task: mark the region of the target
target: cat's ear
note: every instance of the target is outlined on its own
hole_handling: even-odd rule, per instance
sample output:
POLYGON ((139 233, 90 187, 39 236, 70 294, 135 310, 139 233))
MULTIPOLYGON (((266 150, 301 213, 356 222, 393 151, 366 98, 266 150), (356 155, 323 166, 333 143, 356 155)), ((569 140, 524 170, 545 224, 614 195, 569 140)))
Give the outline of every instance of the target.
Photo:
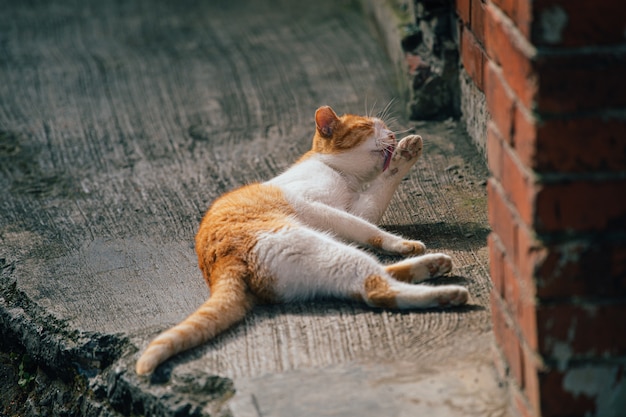
POLYGON ((331 138, 336 127, 340 122, 338 117, 331 107, 327 106, 323 106, 318 108, 315 114, 316 127, 320 135, 325 138, 331 138))

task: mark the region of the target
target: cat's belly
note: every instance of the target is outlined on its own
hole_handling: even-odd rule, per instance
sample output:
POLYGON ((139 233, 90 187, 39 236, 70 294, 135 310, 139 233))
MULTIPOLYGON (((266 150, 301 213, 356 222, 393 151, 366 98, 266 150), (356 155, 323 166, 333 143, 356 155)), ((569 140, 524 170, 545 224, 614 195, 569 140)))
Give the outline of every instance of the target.
MULTIPOLYGON (((345 278, 361 275, 364 269, 370 268, 371 259, 358 249, 338 241, 331 235, 301 226, 283 228, 276 232, 261 233, 254 250, 257 260, 257 271, 264 276, 273 293, 279 301, 286 302, 316 298, 337 297, 342 298, 349 294, 357 293, 359 289, 354 280, 345 278), (355 262, 355 258, 364 258, 363 263, 355 262)), ((372 267, 372 274, 379 271, 372 267)))

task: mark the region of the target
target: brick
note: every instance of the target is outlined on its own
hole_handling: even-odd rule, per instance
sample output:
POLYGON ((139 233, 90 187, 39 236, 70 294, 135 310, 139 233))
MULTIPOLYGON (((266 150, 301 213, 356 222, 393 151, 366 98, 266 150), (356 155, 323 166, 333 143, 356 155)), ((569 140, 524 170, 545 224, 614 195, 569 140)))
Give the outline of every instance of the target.
POLYGON ((537 165, 534 163, 539 155, 536 142, 537 134, 537 121, 535 117, 531 115, 529 111, 517 103, 515 108, 513 133, 510 142, 515 149, 520 159, 524 165, 532 169, 536 169, 537 165))
POLYGON ((486 64, 486 56, 483 48, 476 39, 471 29, 467 28, 462 28, 461 37, 460 52, 463 65, 466 71, 480 90, 484 92, 484 68, 486 64))
POLYGON ((521 334, 527 345, 532 349, 537 349, 538 345, 536 312, 535 311, 536 306, 532 295, 534 292, 534 287, 531 276, 521 277, 517 274, 515 266, 512 263, 510 258, 504 256, 503 261, 504 281, 504 298, 521 334))
POLYGON ((487 106, 491 116, 491 120, 496 126, 499 132, 508 143, 513 143, 514 121, 515 110, 516 106, 515 99, 503 78, 501 68, 490 62, 485 66, 485 91, 487 106))
POLYGON ((502 161, 503 143, 504 139, 500 136, 499 132, 493 122, 488 122, 487 133, 487 141, 486 145, 487 151, 487 159, 489 170, 494 177, 499 180, 502 176, 502 161))
POLYGON ((561 243, 550 245, 546 251, 547 255, 536 265, 535 275, 537 296, 543 300, 555 299, 574 296, 579 297, 626 297, 626 242, 603 239, 601 235, 592 238, 588 237, 576 239, 561 243))
POLYGON ((536 313, 537 321, 537 332, 539 343, 539 353, 559 366, 564 367, 572 360, 580 361, 580 358, 604 358, 622 356, 626 354, 626 327, 623 323, 626 312, 626 303, 607 303, 579 302, 575 304, 565 303, 538 304, 536 313), (616 327, 617 322, 622 324, 616 327))
POLYGON ((540 412, 542 417, 565 417, 591 415, 595 415, 595 401, 590 397, 584 393, 573 394, 564 390, 564 373, 559 371, 551 371, 547 372, 540 372, 538 376, 539 380, 541 401, 540 406, 540 412))
POLYGON ((626 141, 622 139, 626 128, 626 120, 610 116, 589 115, 554 119, 544 119, 540 124, 513 102, 514 98, 507 93, 498 74, 498 68, 489 63, 485 69, 485 92, 490 113, 499 133, 508 133, 506 140, 515 150, 521 163, 537 173, 557 172, 561 173, 612 172, 620 172, 626 170, 626 141))
POLYGON ((481 45, 484 45, 484 24, 485 4, 484 0, 471 0, 471 7, 470 11, 471 15, 471 29, 477 40, 481 45))
POLYGON ((490 123, 488 130, 488 152, 490 152, 488 161, 490 169, 496 179, 500 182, 507 200, 512 203, 521 219, 526 225, 532 225, 533 221, 535 195, 539 189, 534 180, 531 173, 522 165, 514 151, 510 146, 506 145, 495 130, 494 125, 490 123))
POLYGON ((574 173, 599 171, 616 172, 626 170, 626 141, 623 137, 626 130, 626 120, 612 117, 591 115, 559 119, 546 120, 536 127, 536 137, 529 138, 526 142, 529 147, 536 148, 535 152, 526 152, 518 151, 520 155, 528 155, 523 158, 528 166, 539 172, 548 172, 552 171, 574 173))
POLYGON ((581 363, 564 370, 553 369, 540 372, 539 377, 541 393, 541 416, 546 417, 564 417, 594 415, 623 415, 623 394, 626 390, 626 378, 624 378, 626 367, 623 363, 618 363, 607 361, 593 363, 581 363))
POLYGON ((507 83, 515 94, 522 105, 528 108, 533 108, 538 87, 537 76, 531 60, 530 52, 526 50, 523 37, 514 27, 499 14, 496 7, 492 4, 487 4, 485 18, 485 46, 488 57, 496 64, 502 67, 502 72, 507 83))
POLYGON ((501 184, 494 178, 490 178, 487 185, 488 201, 488 215, 493 234, 501 243, 516 269, 516 273, 523 278, 533 276, 538 265, 541 265, 546 256, 546 247, 536 239, 533 232, 520 219, 515 209, 507 200, 501 184))
POLYGON ((539 417, 539 414, 533 409, 528 400, 522 392, 516 389, 514 389, 510 396, 510 402, 515 409, 515 413, 521 417, 539 417))
POLYGON ((455 7, 458 15, 460 19, 466 26, 471 27, 470 22, 471 15, 470 8, 471 0, 455 0, 455 7))
POLYGON ((495 339, 503 354, 509 367, 510 375, 519 387, 524 386, 523 375, 522 350, 518 334, 512 324, 513 322, 506 308, 504 301, 496 294, 492 290, 491 297, 491 303, 492 319, 495 339))
POLYGON ((531 175, 521 163, 518 158, 514 150, 509 145, 504 145, 502 151, 502 172, 501 183, 508 201, 514 205, 521 219, 526 225, 533 225, 533 220, 535 196, 539 189, 531 175))
POLYGON ((488 242, 490 266, 490 274, 492 281, 494 290, 502 297, 504 296, 504 264, 503 266, 504 258, 504 250, 498 247, 497 238, 492 232, 488 237, 488 242))
POLYGON ((518 274, 523 277, 535 277, 537 267, 543 263, 549 251, 549 247, 547 247, 545 243, 540 241, 533 230, 524 225, 518 228, 516 239, 515 256, 514 260, 517 267, 518 274))
POLYGON ((488 214, 489 222, 493 231, 497 236, 504 246, 507 252, 511 254, 516 260, 517 246, 517 237, 519 224, 511 207, 507 204, 506 199, 503 194, 503 190, 495 178, 490 178, 487 184, 488 206, 488 214))
MULTIPOLYGON (((598 52, 599 53, 542 55, 538 56, 534 65, 536 70, 534 74, 540 93, 537 97, 534 107, 536 111, 550 115, 555 115, 620 107, 626 106, 626 83, 623 78, 626 71, 626 53, 598 52)), ((524 85, 521 80, 528 68, 518 71, 511 67, 507 68, 503 65, 505 74, 509 71, 515 71, 512 75, 513 80, 507 79, 513 90, 523 99, 529 99, 529 104, 534 96, 525 95, 518 89, 524 85)), ((525 65, 520 61, 516 61, 514 65, 525 65)))
POLYGON ((528 1, 508 0, 491 0, 492 3, 501 9, 503 13, 509 17, 515 24, 520 31, 528 39, 530 39, 532 16, 531 14, 532 2, 528 1))
POLYGON ((626 200, 623 196, 626 185, 626 180, 622 179, 600 181, 583 180, 543 185, 536 194, 534 226, 539 233, 562 232, 588 232, 610 230, 615 231, 626 231, 626 200))
MULTIPOLYGON (((595 45, 616 45, 624 43, 624 11, 623 0, 605 0, 598 2, 583 0, 538 0, 533 2, 532 42, 537 45, 572 47, 577 47, 595 45)), ((530 3, 524 1, 518 3, 530 3)))
POLYGON ((524 385, 523 392, 527 401, 526 407, 531 415, 539 415, 540 405, 540 390, 538 374, 539 370, 544 368, 542 364, 540 364, 537 353, 526 348, 522 350, 523 360, 524 385))

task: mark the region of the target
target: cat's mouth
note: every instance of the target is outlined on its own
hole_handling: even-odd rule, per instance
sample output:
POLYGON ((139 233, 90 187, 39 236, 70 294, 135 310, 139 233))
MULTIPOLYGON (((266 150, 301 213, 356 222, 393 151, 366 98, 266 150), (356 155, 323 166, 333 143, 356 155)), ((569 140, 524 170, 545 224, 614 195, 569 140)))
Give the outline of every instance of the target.
POLYGON ((393 144, 389 144, 381 151, 384 159, 383 166, 383 172, 385 172, 388 168, 391 162, 392 156, 395 149, 395 145, 393 144))

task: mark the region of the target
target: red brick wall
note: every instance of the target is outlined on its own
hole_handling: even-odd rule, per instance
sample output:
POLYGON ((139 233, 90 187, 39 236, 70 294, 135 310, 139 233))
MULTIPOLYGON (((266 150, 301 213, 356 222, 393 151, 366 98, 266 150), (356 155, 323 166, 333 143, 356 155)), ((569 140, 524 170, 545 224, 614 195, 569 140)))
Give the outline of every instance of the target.
POLYGON ((522 416, 626 415, 626 4, 621 0, 455 0, 459 22, 460 55, 464 69, 485 94, 491 116, 487 137, 488 162, 492 176, 488 182, 489 216, 492 231, 489 241, 492 280, 492 313, 499 368, 509 382, 512 410, 522 416))

